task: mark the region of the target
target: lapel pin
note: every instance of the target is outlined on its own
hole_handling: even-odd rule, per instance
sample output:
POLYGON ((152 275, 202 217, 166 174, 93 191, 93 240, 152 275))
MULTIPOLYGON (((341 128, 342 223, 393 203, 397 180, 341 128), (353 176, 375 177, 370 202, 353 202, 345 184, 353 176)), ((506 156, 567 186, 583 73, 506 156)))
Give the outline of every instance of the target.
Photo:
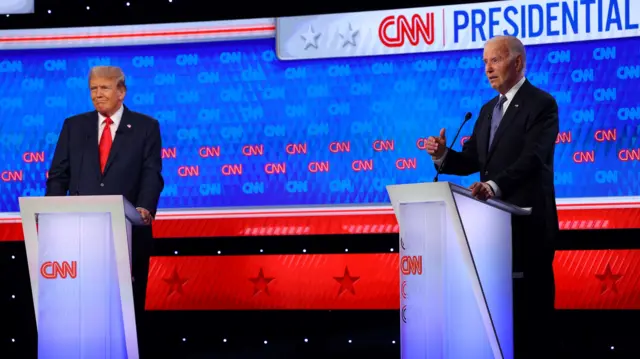
MULTIPOLYGON (((516 108, 519 107, 519 104, 514 104, 514 105, 516 108)), ((130 126, 129 125, 129 127, 130 127, 130 126)))
POLYGON ((131 124, 127 124, 127 128, 131 128, 132 127, 131 124))

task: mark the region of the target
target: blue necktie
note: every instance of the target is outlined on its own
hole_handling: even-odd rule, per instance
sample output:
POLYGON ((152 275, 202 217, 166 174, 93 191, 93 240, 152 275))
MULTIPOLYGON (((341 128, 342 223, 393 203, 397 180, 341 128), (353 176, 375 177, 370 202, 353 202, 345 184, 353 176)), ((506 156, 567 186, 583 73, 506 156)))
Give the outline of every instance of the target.
POLYGON ((507 100, 506 96, 501 95, 493 110, 491 122, 490 135, 489 146, 491 146, 494 136, 499 126, 502 119, 502 106, 507 100))

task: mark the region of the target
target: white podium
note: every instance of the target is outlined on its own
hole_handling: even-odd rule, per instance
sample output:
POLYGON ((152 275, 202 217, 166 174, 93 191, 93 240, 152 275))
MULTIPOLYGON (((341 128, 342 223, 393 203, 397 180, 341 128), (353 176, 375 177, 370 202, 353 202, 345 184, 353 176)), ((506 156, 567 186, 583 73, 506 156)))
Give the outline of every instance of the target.
POLYGON ((140 216, 134 207, 121 196, 68 196, 64 197, 20 197, 19 201, 38 333, 38 359, 139 359, 131 278, 131 226, 143 224, 140 216))
POLYGON ((449 359, 465 359, 514 358, 512 284, 512 268, 511 215, 530 215, 530 209, 523 209, 497 200, 481 201, 474 199, 468 189, 446 182, 386 186, 400 227, 400 268, 401 358, 406 359, 430 358, 449 359))

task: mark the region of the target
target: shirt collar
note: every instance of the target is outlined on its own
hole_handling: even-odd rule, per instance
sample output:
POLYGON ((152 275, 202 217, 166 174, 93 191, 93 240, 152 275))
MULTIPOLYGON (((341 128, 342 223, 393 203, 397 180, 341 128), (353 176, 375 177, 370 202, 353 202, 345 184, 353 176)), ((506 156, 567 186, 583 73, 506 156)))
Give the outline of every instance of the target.
MULTIPOLYGON (((122 104, 121 107, 111 116, 110 117, 113 122, 115 126, 117 129, 119 125, 122 117, 124 107, 122 104)), ((106 117, 99 113, 98 112, 99 122, 98 126, 102 126, 103 123, 106 118, 106 117)))
POLYGON ((510 89, 504 96, 506 96, 507 101, 511 101, 515 96, 518 91, 522 86, 526 80, 526 77, 522 76, 524 77, 510 89))

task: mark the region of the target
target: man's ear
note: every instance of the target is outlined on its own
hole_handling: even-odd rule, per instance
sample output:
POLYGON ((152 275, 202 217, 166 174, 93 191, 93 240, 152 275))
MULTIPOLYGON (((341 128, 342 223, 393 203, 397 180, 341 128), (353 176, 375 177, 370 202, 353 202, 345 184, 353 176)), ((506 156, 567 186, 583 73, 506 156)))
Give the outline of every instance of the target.
POLYGON ((119 87, 118 90, 118 96, 119 100, 123 101, 125 97, 126 93, 126 89, 121 87, 119 87))
POLYGON ((518 72, 519 73, 522 71, 524 66, 523 61, 522 55, 518 55, 516 58, 515 65, 516 63, 516 69, 518 72))

